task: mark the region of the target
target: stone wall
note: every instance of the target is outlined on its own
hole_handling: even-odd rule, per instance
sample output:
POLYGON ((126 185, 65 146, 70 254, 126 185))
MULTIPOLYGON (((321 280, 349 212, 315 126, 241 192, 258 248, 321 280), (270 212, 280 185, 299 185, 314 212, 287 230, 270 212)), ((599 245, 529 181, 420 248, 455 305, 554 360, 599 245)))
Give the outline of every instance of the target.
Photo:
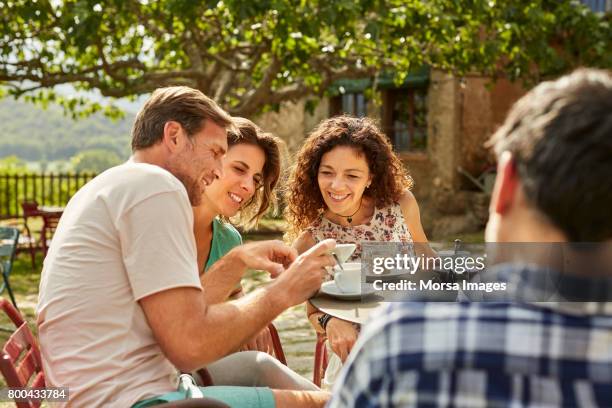
POLYGON ((433 70, 428 95, 428 155, 431 162, 431 174, 426 182, 430 181, 428 193, 424 195, 426 208, 422 208, 424 228, 434 238, 447 237, 465 232, 471 232, 482 228, 486 221, 489 196, 481 191, 470 181, 458 172, 459 166, 476 177, 494 164, 494 159, 484 145, 486 141, 503 121, 510 107, 526 91, 519 85, 502 79, 493 84, 489 78, 478 76, 470 76, 460 79, 433 70))
POLYGON ((287 102, 282 104, 278 112, 271 111, 263 114, 255 118, 255 122, 264 130, 272 133, 284 140, 290 153, 294 153, 298 150, 307 134, 321 121, 328 117, 329 107, 329 101, 325 99, 320 100, 312 114, 305 111, 305 100, 301 100, 297 102, 287 102))
MULTIPOLYGON (((459 104, 461 110, 459 128, 459 132, 461 143, 461 158, 460 165, 469 172, 476 175, 481 173, 494 162, 494 158, 484 146, 484 143, 504 120, 511 105, 524 94, 525 90, 518 84, 512 83, 506 80, 500 80, 492 84, 489 78, 473 76, 468 78, 460 85, 459 104)), ((464 179, 461 186, 470 186, 470 184, 464 179)))

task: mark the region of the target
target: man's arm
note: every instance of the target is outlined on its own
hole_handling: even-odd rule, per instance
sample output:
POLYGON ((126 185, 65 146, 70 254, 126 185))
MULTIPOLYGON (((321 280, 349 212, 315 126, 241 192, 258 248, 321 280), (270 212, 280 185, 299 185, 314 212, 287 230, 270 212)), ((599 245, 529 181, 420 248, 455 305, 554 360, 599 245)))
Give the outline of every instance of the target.
POLYGON ((235 350, 290 305, 280 290, 276 290, 270 285, 238 300, 207 306, 201 292, 194 288, 176 288, 154 294, 139 300, 149 324, 167 358, 179 369, 186 372, 192 371, 220 358, 235 350))
MULTIPOLYGON (((167 358, 179 369, 185 371, 192 371, 222 357, 235 349, 252 337, 284 310, 289 307, 303 302, 316 292, 320 286, 324 272, 324 267, 334 265, 334 260, 326 252, 336 244, 328 239, 296 259, 277 279, 268 285, 234 301, 209 305, 200 291, 194 288, 183 287, 167 290, 142 298, 140 302, 150 326, 167 358)), ((249 267, 271 271, 273 275, 281 273, 283 260, 289 248, 278 242, 247 244, 236 248, 226 255, 226 265, 233 265, 243 269, 249 267)))

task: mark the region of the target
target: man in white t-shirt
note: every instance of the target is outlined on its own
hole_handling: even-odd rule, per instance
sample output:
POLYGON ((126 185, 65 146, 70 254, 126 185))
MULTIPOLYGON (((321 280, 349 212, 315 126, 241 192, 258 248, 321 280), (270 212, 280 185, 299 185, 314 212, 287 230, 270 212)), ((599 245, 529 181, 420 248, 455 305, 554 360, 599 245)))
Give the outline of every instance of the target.
MULTIPOLYGON (((235 301, 213 305, 206 304, 197 268, 196 246, 192 231, 192 205, 198 205, 205 187, 221 174, 221 159, 227 148, 226 128, 231 124, 231 117, 199 91, 184 86, 156 90, 138 114, 133 129, 133 156, 129 162, 105 171, 82 188, 68 203, 56 232, 43 268, 37 312, 41 348, 47 385, 69 387, 70 398, 66 406, 83 407, 107 406, 129 407, 140 401, 162 402, 184 397, 175 393, 177 368, 187 372, 219 359, 250 339, 286 308, 303 302, 319 288, 325 267, 335 263, 326 253, 336 243, 327 240, 301 257, 280 242, 261 242, 237 247, 216 263, 207 276, 218 271, 214 290, 229 293, 247 268, 263 269, 278 277, 269 285, 235 301)), ((270 390, 266 388, 228 387, 206 387, 205 392, 234 406, 314 406, 324 404, 327 394, 320 392, 270 390)))

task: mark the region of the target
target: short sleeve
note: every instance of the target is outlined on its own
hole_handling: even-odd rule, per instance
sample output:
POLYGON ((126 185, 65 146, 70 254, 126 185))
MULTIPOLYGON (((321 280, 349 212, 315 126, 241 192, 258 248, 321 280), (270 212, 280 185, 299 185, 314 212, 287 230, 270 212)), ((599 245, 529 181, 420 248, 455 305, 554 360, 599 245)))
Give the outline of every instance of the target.
POLYGON ((198 272, 195 240, 192 229, 193 221, 192 210, 186 197, 177 190, 153 195, 133 206, 120 218, 118 226, 121 243, 123 260, 129 281, 136 300, 161 291, 179 287, 193 287, 202 290, 198 272))

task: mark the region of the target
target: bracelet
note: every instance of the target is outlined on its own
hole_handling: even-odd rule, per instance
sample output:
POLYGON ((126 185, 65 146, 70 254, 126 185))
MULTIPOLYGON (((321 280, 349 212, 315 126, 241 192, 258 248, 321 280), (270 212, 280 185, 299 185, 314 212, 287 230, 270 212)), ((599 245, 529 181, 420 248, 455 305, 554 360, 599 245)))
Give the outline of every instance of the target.
POLYGON ((323 329, 324 330, 326 330, 326 327, 329 321, 332 317, 332 316, 326 313, 325 313, 317 319, 320 325, 323 329))

